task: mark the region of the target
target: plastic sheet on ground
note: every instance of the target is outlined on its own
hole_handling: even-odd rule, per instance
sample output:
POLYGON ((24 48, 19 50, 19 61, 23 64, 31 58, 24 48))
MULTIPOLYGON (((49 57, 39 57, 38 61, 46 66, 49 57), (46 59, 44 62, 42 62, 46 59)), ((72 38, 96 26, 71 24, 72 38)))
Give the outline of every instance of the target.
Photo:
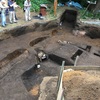
POLYGON ((71 6, 76 7, 74 8, 82 9, 82 6, 77 2, 72 1, 68 1, 66 4, 70 7, 71 6))

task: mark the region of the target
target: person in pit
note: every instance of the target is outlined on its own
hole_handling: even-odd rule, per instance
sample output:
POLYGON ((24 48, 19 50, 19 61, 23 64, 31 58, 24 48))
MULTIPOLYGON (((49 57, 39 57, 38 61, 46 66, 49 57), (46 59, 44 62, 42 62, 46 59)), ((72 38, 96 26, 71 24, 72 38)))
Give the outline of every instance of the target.
POLYGON ((40 11, 38 17, 41 19, 45 19, 45 17, 47 12, 46 9, 47 11, 47 6, 45 4, 41 4, 40 7, 40 11))

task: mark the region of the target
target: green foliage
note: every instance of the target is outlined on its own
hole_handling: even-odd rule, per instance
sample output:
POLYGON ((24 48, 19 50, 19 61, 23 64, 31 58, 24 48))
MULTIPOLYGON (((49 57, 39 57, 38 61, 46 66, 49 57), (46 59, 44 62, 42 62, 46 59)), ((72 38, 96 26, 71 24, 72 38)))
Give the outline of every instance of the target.
POLYGON ((32 6, 31 10, 38 11, 39 11, 40 5, 41 4, 48 4, 50 2, 46 0, 33 0, 32 2, 31 0, 32 6))
POLYGON ((100 13, 94 13, 89 11, 85 11, 87 10, 85 9, 79 11, 80 18, 85 19, 89 18, 94 19, 99 19, 100 17, 100 13), (85 13, 84 14, 84 12, 85 12, 85 13))
MULTIPOLYGON (((48 8, 47 10, 48 10, 48 12, 50 15, 54 17, 54 11, 53 10, 54 8, 53 7, 54 0, 31 0, 31 4, 32 4, 31 11, 36 11, 36 12, 39 12, 39 9, 40 9, 40 4, 47 4, 48 8)), ((80 13, 79 13, 81 17, 81 18, 100 18, 100 14, 96 14, 95 15, 92 12, 87 11, 85 12, 86 9, 84 9, 79 11, 80 13), (85 12, 85 13, 84 12, 85 12), (84 15, 83 14, 84 14, 84 15)), ((83 7, 87 7, 87 0, 73 0, 74 2, 77 2, 80 3, 83 7)), ((23 8, 24 7, 24 2, 25 0, 16 0, 17 4, 20 5, 23 8)), ((58 4, 60 1, 62 3, 69 1, 69 0, 58 0, 58 4)), ((95 1, 95 0, 90 0, 90 1, 95 1)))
MULTIPOLYGON (((35 12, 39 11, 40 5, 41 4, 49 4, 51 2, 48 0, 31 0, 32 8, 31 6, 31 11, 37 11, 35 12)), ((24 5, 24 1, 26 0, 17 0, 17 4, 20 5, 23 9, 24 5)))
POLYGON ((24 0, 16 0, 17 4, 22 8, 24 7, 24 0))

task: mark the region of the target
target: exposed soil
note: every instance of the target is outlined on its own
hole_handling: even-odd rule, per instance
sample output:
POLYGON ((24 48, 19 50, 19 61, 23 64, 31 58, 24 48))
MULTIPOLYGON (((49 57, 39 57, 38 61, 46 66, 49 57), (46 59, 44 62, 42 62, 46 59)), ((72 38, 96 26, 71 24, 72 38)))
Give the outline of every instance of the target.
MULTIPOLYGON (((52 27, 50 33, 49 30, 47 34, 52 35, 50 36, 54 36, 57 35, 56 37, 61 37, 63 42, 63 40, 65 40, 73 42, 78 42, 84 44, 89 44, 97 46, 100 46, 100 39, 93 40, 88 38, 89 37, 84 36, 86 37, 78 36, 79 37, 75 36, 72 36, 71 32, 72 34, 72 30, 71 28, 69 32, 69 30, 65 25, 64 28, 60 30, 59 28, 53 29, 53 24, 55 24, 55 22, 52 22, 50 23, 52 27), (60 33, 60 36, 58 36, 59 35, 60 33)), ((39 13, 31 12, 31 16, 32 20, 28 22, 25 21, 24 17, 24 13, 22 9, 18 8, 17 7, 16 13, 18 20, 18 22, 13 24, 10 24, 9 21, 9 16, 7 16, 7 21, 8 25, 4 28, 0 27, 0 28, 1 32, 2 30, 7 30, 11 28, 11 29, 15 27, 25 25, 29 25, 36 22, 43 23, 44 23, 51 20, 51 17, 48 15, 45 20, 36 19, 35 20, 33 16, 39 15, 37 14, 39 13)), ((63 8, 59 8, 61 11, 58 10, 58 13, 56 19, 57 17, 56 23, 59 23, 59 19, 61 14, 66 8, 67 7, 61 7, 63 8)), ((0 34, 0 36, 3 36, 2 33, 3 35, 2 31, 0 34)), ((43 32, 41 33, 39 33, 43 35, 45 33, 43 32)), ((99 25, 98 28, 99 30, 99 25)), ((39 32, 39 27, 38 30, 39 32)), ((40 28, 41 30, 41 27, 40 28)))
POLYGON ((38 100, 56 100, 57 94, 56 88, 57 84, 57 77, 44 77, 44 78, 40 86, 40 95, 38 100))
POLYGON ((69 71, 71 72, 67 72, 62 75, 64 75, 63 78, 63 84, 64 92, 65 100, 99 100, 100 98, 100 94, 99 96, 100 92, 100 72, 98 75, 95 71, 96 74, 90 74, 86 72, 78 71, 69 71))
MULTIPOLYGON (((34 64, 37 62, 35 58, 36 50, 38 48, 44 50, 48 52, 55 52, 58 50, 63 50, 64 45, 71 43, 71 46, 77 45, 75 44, 89 45, 95 48, 100 50, 100 39, 92 39, 86 36, 82 36, 80 35, 76 36, 72 34, 72 30, 71 28, 67 28, 66 26, 61 29, 58 25, 59 19, 52 21, 51 21, 47 24, 43 24, 52 19, 48 18, 45 20, 34 19, 33 16, 31 21, 27 22, 24 21, 24 14, 22 10, 18 9, 17 10, 18 23, 10 24, 8 19, 7 17, 8 26, 4 28, 0 27, 0 31, 6 30, 5 31, 26 25, 29 26, 29 29, 32 29, 35 22, 42 23, 40 24, 36 24, 35 31, 28 32, 27 34, 24 34, 17 36, 13 34, 3 34, 3 32, 0 33, 0 36, 5 39, 1 41, 0 42, 0 64, 3 65, 3 59, 5 63, 6 62, 0 71, 0 96, 1 100, 37 100, 37 99, 41 93, 40 92, 40 85, 44 77, 49 76, 57 76, 59 72, 59 65, 56 64, 48 60, 48 62, 44 62, 40 65, 43 66, 37 71, 34 70, 34 64), (24 50, 20 52, 20 51, 16 54, 15 50, 24 50), (12 54, 15 53, 15 55, 9 56, 9 54, 12 54), (23 51, 27 51, 26 53, 23 51), (22 54, 23 56, 20 55, 22 54), (9 58, 12 57, 11 59, 9 58), (15 88, 18 87, 17 89, 15 88), (11 90, 10 92, 8 91, 11 90)), ((91 76, 86 73, 82 72, 80 72, 77 77, 80 78, 80 74, 83 78, 78 80, 77 78, 74 83, 73 79, 72 81, 73 83, 76 87, 76 80, 80 81, 83 83, 79 83, 80 86, 85 83, 89 83, 87 82, 89 81, 85 79, 86 75, 90 80, 89 84, 93 84, 89 86, 87 87, 91 90, 90 86, 94 87, 92 89, 95 91, 99 90, 97 93, 99 93, 100 95, 100 79, 98 78, 94 78, 97 76, 89 77, 91 76), (83 82, 83 80, 84 78, 85 82, 83 82), (93 82, 91 79, 94 79, 93 82), (97 83, 94 82, 96 81, 97 83)), ((51 90, 46 93, 49 95, 49 98, 45 97, 46 99, 47 100, 54 100, 54 98, 50 95, 54 95, 53 94, 49 94, 55 89, 48 86, 52 84, 49 81, 47 85, 47 90, 51 90)), ((89 64, 94 63, 92 64, 99 65, 100 65, 99 58, 100 57, 96 57, 96 60, 93 59, 94 62, 90 62, 92 61, 90 60, 89 64), (95 62, 98 61, 99 63, 95 62)), ((93 93, 97 99, 92 99, 94 97, 92 96, 91 96, 91 100, 96 100, 99 98, 100 99, 98 94, 93 93)), ((88 89, 86 88, 88 84, 84 85, 80 90, 82 89, 88 89)), ((37 14, 32 12, 32 16, 38 15, 37 14)), ((71 54, 73 54, 72 49, 70 49, 71 54)), ((67 51, 66 53, 62 52, 66 56, 67 51)), ((92 59, 93 55, 92 53, 91 57, 92 59)), ((78 91, 74 91, 76 92, 80 94, 78 91)), ((81 100, 80 96, 78 99, 81 100)), ((83 100, 87 100, 88 99, 84 99, 85 97, 83 99, 83 100)), ((90 55, 88 54, 86 52, 86 55, 90 55)), ((91 94, 92 94, 90 90, 90 95, 91 94)), ((75 94, 76 98, 78 97, 75 94)), ((82 58, 88 60, 86 58, 82 58)), ((54 85, 57 83, 53 83, 54 85)), ((83 91, 84 94, 84 91, 88 91, 86 90, 83 91)), ((20 33, 21 34, 22 30, 20 33)), ((55 93, 54 96, 55 98, 55 93)), ((73 99, 68 99, 71 100, 73 99)))

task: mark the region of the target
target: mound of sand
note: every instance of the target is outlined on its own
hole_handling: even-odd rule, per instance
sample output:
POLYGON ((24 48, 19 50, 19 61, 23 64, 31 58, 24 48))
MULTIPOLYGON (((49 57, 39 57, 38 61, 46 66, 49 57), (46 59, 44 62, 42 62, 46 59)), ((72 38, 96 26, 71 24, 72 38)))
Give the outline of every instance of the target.
POLYGON ((86 72, 78 71, 72 71, 68 72, 65 72, 63 76, 63 82, 64 94, 65 100, 100 100, 100 76, 98 75, 93 75, 86 72))

